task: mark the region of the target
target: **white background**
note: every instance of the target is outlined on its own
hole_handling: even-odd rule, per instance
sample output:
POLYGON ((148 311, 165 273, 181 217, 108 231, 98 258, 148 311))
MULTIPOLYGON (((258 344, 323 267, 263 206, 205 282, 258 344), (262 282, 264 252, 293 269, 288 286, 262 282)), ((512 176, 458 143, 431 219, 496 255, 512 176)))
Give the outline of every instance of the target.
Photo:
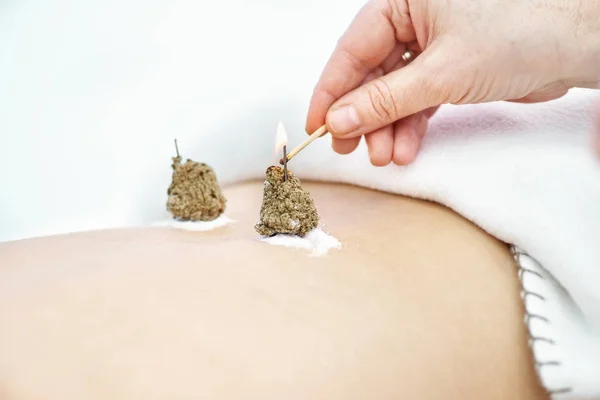
MULTIPOLYGON (((218 155, 193 146, 200 135, 236 135, 241 128, 252 132, 271 128, 274 136, 278 119, 283 119, 292 135, 300 135, 311 91, 334 45, 364 2, 360 0, 238 0, 220 1, 192 0, 0 0, 0 241, 81 230, 149 223, 164 211, 174 137, 178 138, 184 156, 212 163, 218 155)), ((264 149, 274 147, 270 141, 264 149)))

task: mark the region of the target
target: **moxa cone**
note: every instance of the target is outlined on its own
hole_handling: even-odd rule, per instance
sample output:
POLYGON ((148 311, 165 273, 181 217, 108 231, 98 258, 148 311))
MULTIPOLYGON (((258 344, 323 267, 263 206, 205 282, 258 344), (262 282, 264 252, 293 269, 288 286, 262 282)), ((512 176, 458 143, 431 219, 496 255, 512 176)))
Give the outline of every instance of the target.
POLYGON ((188 159, 185 163, 181 164, 181 157, 178 156, 173 158, 172 170, 173 168, 172 181, 168 189, 167 209, 176 219, 191 221, 211 221, 216 219, 224 212, 226 204, 226 199, 223 195, 215 173, 211 167, 206 164, 192 161, 188 159))
POLYGON ((297 235, 303 237, 310 231, 318 226, 319 218, 313 201, 309 193, 302 188, 300 181, 292 172, 288 171, 285 183, 283 169, 277 166, 267 168, 263 196, 263 200, 260 215, 260 220, 254 229, 263 236, 273 236, 279 233, 297 235))

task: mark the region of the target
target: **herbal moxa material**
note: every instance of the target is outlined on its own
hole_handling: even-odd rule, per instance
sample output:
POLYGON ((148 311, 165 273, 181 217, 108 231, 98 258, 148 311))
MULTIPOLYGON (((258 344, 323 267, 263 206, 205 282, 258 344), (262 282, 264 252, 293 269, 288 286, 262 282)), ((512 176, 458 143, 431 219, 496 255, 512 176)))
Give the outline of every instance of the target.
POLYGON ((172 166, 173 170, 172 181, 168 189, 168 194, 167 209, 176 219, 191 221, 212 221, 219 217, 225 210, 226 200, 222 193, 215 173, 211 167, 206 164, 192 161, 188 159, 185 163, 181 164, 181 157, 174 157, 172 166))
POLYGON ((319 217, 313 201, 309 193, 302 188, 300 180, 288 170, 287 179, 284 183, 283 169, 277 166, 267 168, 263 196, 263 200, 260 215, 260 220, 254 229, 260 234, 266 236, 273 236, 279 233, 297 235, 303 237, 309 232, 318 226, 319 217))

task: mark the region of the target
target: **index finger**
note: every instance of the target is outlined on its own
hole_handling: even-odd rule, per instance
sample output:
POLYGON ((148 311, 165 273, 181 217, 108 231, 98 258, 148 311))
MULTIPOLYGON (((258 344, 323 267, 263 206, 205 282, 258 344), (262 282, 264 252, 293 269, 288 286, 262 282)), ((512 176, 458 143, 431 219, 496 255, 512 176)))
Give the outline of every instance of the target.
POLYGON ((307 133, 312 133, 325 123, 326 114, 329 108, 335 101, 361 84, 369 72, 378 66, 390 55, 396 44, 396 31, 391 21, 391 17, 394 11, 389 0, 371 0, 362 8, 338 43, 325 68, 315 89, 310 103, 306 126, 307 133))

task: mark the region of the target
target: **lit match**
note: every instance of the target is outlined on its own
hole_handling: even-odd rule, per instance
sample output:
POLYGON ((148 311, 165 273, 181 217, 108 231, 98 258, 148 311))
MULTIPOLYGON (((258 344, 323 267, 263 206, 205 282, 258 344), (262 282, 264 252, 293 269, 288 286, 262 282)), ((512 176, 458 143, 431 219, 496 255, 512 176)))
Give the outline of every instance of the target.
POLYGON ((326 125, 324 125, 312 134, 302 143, 283 158, 281 158, 279 162, 284 165, 294 157, 301 151, 310 144, 318 138, 328 133, 326 125))

